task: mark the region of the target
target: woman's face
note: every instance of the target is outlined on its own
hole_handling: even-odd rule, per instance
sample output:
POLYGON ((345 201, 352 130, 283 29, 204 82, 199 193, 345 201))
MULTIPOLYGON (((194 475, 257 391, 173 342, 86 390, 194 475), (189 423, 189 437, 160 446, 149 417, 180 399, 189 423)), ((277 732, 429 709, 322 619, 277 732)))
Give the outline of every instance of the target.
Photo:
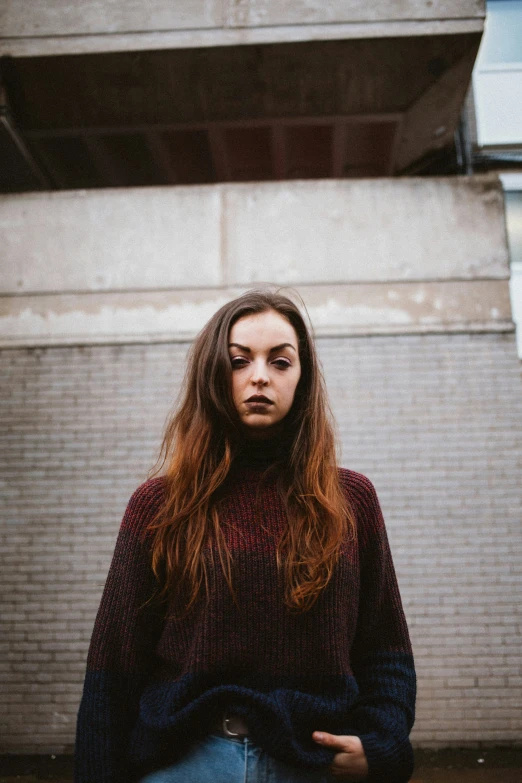
POLYGON ((275 311, 271 310, 265 312, 246 316, 237 321, 231 328, 229 338, 229 351, 232 368, 232 393, 235 406, 242 422, 254 435, 262 436, 271 432, 270 428, 282 421, 292 406, 297 385, 301 375, 297 335, 294 328, 285 318, 275 311))

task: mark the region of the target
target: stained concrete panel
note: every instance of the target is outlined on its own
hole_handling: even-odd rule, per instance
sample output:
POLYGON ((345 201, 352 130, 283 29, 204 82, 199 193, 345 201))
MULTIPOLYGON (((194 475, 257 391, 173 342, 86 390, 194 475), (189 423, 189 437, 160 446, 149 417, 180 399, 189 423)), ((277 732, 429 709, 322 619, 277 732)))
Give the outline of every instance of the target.
POLYGON ((231 25, 246 26, 321 23, 356 22, 437 19, 448 19, 472 17, 483 17, 485 13, 485 0, 462 0, 456 4, 454 0, 437 0, 433 2, 418 2, 418 0, 375 0, 371 3, 362 3, 358 0, 331 0, 327 4, 321 0, 226 0, 226 22, 231 25))
POLYGON ((363 334, 422 333, 468 331, 513 331, 508 280, 476 280, 471 281, 417 282, 384 283, 332 286, 319 285, 298 289, 305 303, 316 334, 320 336, 363 334))
POLYGON ((124 290, 218 285, 222 283, 220 268, 221 194, 218 188, 172 188, 122 189, 5 196, 0 198, 0 234, 2 245, 2 258, 0 262, 1 293, 124 290))
POLYGON ((35 36, 104 34, 175 29, 206 28, 221 26, 223 22, 221 0, 177 0, 173 2, 166 0, 149 0, 145 3, 126 0, 91 0, 87 3, 76 0, 47 0, 39 3, 2 3, 0 10, 0 28, 3 37, 30 37, 35 36))
POLYGON ((313 181, 91 191, 6 196, 0 199, 1 294, 152 290, 223 286, 246 287, 263 282, 290 285, 366 282, 492 278, 508 278, 508 261, 501 186, 496 177, 440 179, 313 181))
POLYGON ((2 3, 0 9, 0 54, 15 56, 30 56, 87 52, 129 51, 176 48, 241 45, 254 43, 420 35, 453 34, 482 31, 486 0, 423 0, 378 0, 370 4, 352 0, 336 0, 326 3, 315 0, 215 0, 183 0, 173 3, 168 0, 152 0, 147 3, 122 0, 93 0, 89 4, 77 0, 49 0, 38 3, 2 3))
POLYGON ((416 0, 377 0, 369 5, 356 0, 335 0, 325 3, 320 0, 196 0, 178 0, 174 3, 167 0, 150 0, 146 3, 124 0, 92 0, 88 3, 77 0, 46 0, 46 3, 3 3, 0 9, 0 28, 3 37, 57 36, 120 33, 236 26, 254 26, 322 23, 371 22, 483 18, 485 14, 485 0, 438 0, 420 3, 416 0))
POLYGON ((485 16, 485 0, 438 0, 420 3, 416 0, 377 0, 369 5, 358 0, 335 0, 325 3, 320 0, 196 0, 178 0, 174 3, 164 0, 150 0, 146 3, 124 0, 92 0, 88 3, 66 0, 46 0, 46 3, 3 3, 0 9, 0 27, 3 37, 18 37, 62 35, 86 35, 100 33, 116 33, 237 26, 247 26, 355 22, 369 22, 480 18, 485 16))
MULTIPOLYGON (((0 297, 0 346, 26 346, 97 343, 154 342, 191 340, 219 307, 243 291, 238 288, 220 288, 177 291, 0 297)), ((508 284, 507 280, 381 283, 333 286, 322 285, 306 286, 296 289, 306 307, 316 334, 322 336, 365 334, 421 333, 442 332, 513 331, 508 284)))
POLYGON ((332 24, 303 24, 250 27, 229 27, 165 30, 150 32, 109 33, 101 34, 0 38, 0 55, 19 57, 116 52, 129 52, 206 47, 238 46, 256 44, 343 40, 348 39, 368 39, 446 35, 451 36, 483 32, 484 22, 482 18, 436 19, 372 22, 355 22, 332 24))
POLYGON ((290 183, 272 183, 230 187, 226 191, 228 282, 241 285, 271 281, 293 285, 301 283, 395 280, 413 280, 488 277, 508 277, 508 261, 503 212, 503 198, 500 184, 496 178, 476 178, 334 181, 317 181, 290 183))

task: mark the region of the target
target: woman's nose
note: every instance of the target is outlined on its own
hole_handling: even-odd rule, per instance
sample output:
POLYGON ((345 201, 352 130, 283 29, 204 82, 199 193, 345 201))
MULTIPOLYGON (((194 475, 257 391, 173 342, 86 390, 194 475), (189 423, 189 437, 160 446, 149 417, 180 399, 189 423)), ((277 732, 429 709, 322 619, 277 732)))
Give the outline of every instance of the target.
POLYGON ((266 366, 262 363, 254 362, 252 371, 251 382, 255 385, 267 385, 269 382, 269 378, 266 366))

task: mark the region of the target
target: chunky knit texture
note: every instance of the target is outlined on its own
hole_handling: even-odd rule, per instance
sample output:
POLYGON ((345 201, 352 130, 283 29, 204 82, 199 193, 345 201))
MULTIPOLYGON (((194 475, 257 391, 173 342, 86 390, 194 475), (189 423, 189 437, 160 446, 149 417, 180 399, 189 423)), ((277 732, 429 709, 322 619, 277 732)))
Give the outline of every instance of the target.
POLYGON ((77 728, 76 783, 126 783, 183 755, 191 741, 208 734, 226 705, 244 717, 256 742, 275 758, 297 766, 326 768, 335 753, 314 743, 311 737, 313 730, 360 735, 368 761, 371 782, 406 783, 413 769, 412 752, 408 736, 414 720, 415 677, 411 647, 382 516, 375 490, 367 477, 341 469, 341 481, 357 518, 358 544, 346 543, 331 582, 311 610, 304 614, 291 613, 284 605, 284 582, 275 560, 277 541, 285 524, 284 508, 274 479, 263 477, 264 465, 254 458, 234 468, 227 485, 221 515, 234 562, 235 605, 217 561, 211 573, 208 601, 202 598, 188 616, 182 617, 183 593, 173 597, 167 613, 148 601, 155 589, 146 527, 163 500, 164 479, 147 480, 133 495, 125 513, 93 634, 77 728))

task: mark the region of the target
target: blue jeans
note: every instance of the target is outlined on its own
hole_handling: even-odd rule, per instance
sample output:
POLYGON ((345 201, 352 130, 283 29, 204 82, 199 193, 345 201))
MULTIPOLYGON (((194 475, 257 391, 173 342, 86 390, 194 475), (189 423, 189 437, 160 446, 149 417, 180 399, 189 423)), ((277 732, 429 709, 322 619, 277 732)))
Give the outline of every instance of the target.
POLYGON ((273 759, 249 739, 230 739, 214 735, 210 735, 203 740, 193 745, 182 759, 170 767, 150 774, 141 780, 141 783, 327 783, 333 779, 328 773, 322 770, 308 770, 290 766, 273 759))

